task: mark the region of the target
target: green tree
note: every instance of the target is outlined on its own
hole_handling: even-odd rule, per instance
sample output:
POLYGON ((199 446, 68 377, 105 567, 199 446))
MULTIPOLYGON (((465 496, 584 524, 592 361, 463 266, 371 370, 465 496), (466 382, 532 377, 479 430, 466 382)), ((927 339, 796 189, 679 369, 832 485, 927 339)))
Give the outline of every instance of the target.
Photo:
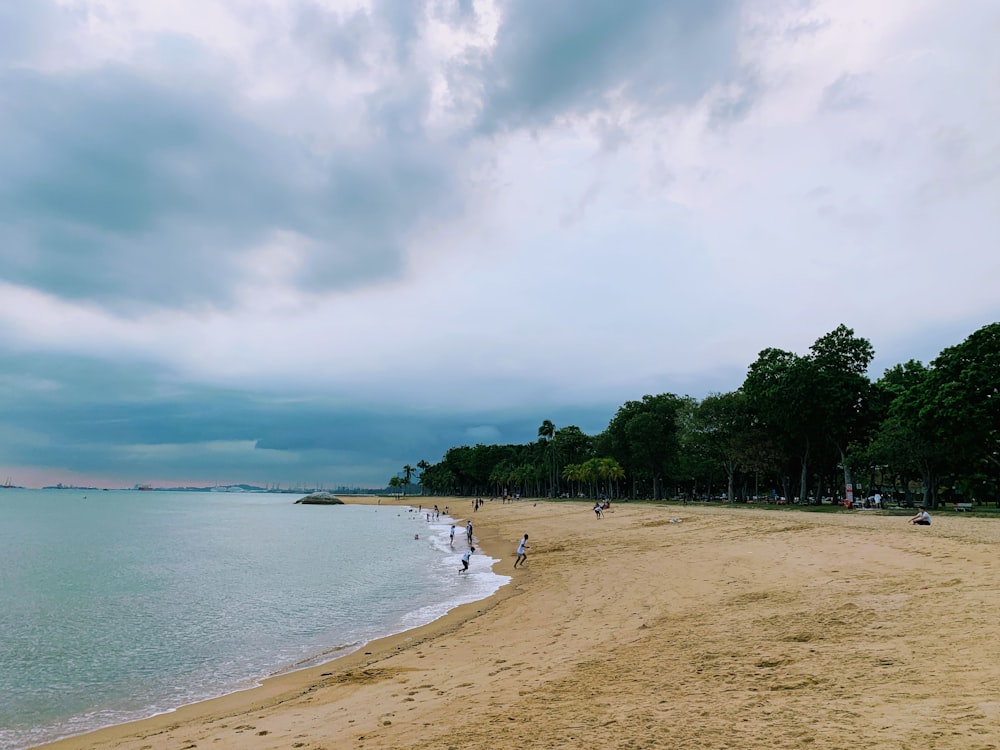
POLYGON ((608 457, 604 457, 591 460, 597 460, 596 474, 599 480, 605 483, 605 493, 608 498, 616 498, 620 496, 618 489, 618 482, 625 477, 625 471, 615 459, 608 457))
POLYGON ((833 331, 821 337, 811 346, 809 355, 803 356, 776 349, 765 349, 750 367, 743 388, 752 411, 765 427, 799 464, 799 500, 804 503, 807 496, 810 461, 828 454, 827 446, 835 452, 843 469, 845 485, 851 484, 850 465, 847 458, 848 446, 852 439, 863 439, 873 425, 869 403, 870 384, 866 372, 874 353, 871 344, 865 339, 856 337, 853 330, 841 324, 833 331))
POLYGON ((411 483, 412 477, 415 471, 414 467, 408 464, 403 466, 404 479, 403 492, 404 497, 406 494, 406 489, 411 483))
POLYGON ((558 496, 558 472, 556 452, 556 446, 553 439, 556 433, 556 429, 554 424, 551 420, 545 419, 538 429, 538 435, 545 443, 546 453, 548 464, 549 488, 549 495, 553 497, 558 496))
POLYGON ((751 364, 742 388, 752 413, 787 458, 796 457, 800 474, 799 502, 805 502, 807 494, 808 469, 811 452, 818 436, 818 426, 820 422, 819 407, 812 392, 813 368, 809 359, 779 349, 769 348, 762 351, 755 362, 751 364))
POLYGON ((640 479, 650 481, 653 499, 660 499, 664 477, 669 476, 675 465, 679 450, 677 418, 684 401, 674 394, 645 395, 641 401, 628 401, 620 408, 609 424, 602 442, 610 456, 615 459, 635 482, 640 479))
POLYGON ((424 484, 424 476, 428 469, 431 468, 431 464, 425 460, 421 459, 417 464, 417 468, 421 471, 421 475, 418 478, 418 482, 421 486, 421 494, 423 494, 424 484))
POLYGON ((958 345, 944 349, 933 361, 927 383, 927 401, 921 414, 922 418, 934 424, 954 469, 973 471, 988 463, 994 470, 1000 470, 1000 323, 993 323, 977 330, 958 345))
POLYGON ((874 355, 874 349, 868 340, 854 335, 854 331, 841 324, 833 331, 818 339, 811 347, 812 390, 818 409, 819 430, 837 452, 844 474, 845 488, 853 484, 847 455, 849 444, 853 441, 864 443, 875 425, 874 413, 871 407, 871 384, 867 376, 867 370, 874 355))
POLYGON ((735 392, 710 394, 698 406, 695 415, 695 426, 698 443, 705 456, 724 471, 727 484, 727 499, 731 502, 735 500, 735 479, 737 472, 741 467, 747 440, 750 433, 750 417, 746 396, 740 390, 735 392))
POLYGON ((558 429, 554 434, 552 441, 555 452, 561 464, 582 463, 588 459, 594 457, 594 438, 583 432, 578 426, 572 425, 558 429))
POLYGON ((924 504, 933 509, 937 504, 937 480, 945 464, 946 447, 942 442, 942 434, 932 419, 928 418, 928 406, 935 388, 930 382, 930 371, 919 362, 910 360, 906 365, 898 365, 890 369, 876 385, 875 390, 891 397, 886 414, 868 448, 869 459, 884 465, 904 476, 919 475, 924 487, 924 504))
POLYGON ((561 477, 570 483, 571 494, 574 496, 580 491, 580 485, 584 480, 584 473, 582 464, 566 464, 563 468, 561 477), (574 482, 576 485, 574 488, 574 482))

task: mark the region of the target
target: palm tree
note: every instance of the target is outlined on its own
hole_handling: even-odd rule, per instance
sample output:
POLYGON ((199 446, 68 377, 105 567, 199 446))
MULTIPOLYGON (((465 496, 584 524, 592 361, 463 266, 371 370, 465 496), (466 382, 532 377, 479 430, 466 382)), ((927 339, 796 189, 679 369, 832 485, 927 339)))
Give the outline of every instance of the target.
POLYGON ((405 482, 403 491, 404 497, 406 493, 406 486, 410 485, 412 476, 415 471, 414 467, 408 464, 403 467, 404 478, 404 482, 405 482))
POLYGON ((398 488, 403 485, 403 480, 397 476, 393 476, 389 481, 388 486, 391 488, 398 488))
POLYGON ((546 418, 538 429, 538 436, 546 441, 546 451, 549 456, 549 461, 550 465, 549 470, 550 492, 553 497, 558 496, 558 477, 555 452, 552 440, 555 434, 556 430, 554 423, 546 418))
POLYGON ((421 477, 418 478, 418 481, 421 485, 421 494, 423 494, 423 475, 430 467, 431 469, 431 464, 425 460, 421 459, 417 464, 417 468, 421 470, 421 477))
POLYGON ((612 458, 605 457, 600 459, 600 474, 603 479, 607 481, 607 498, 617 497, 619 493, 617 491, 618 481, 625 476, 625 472, 616 460, 612 458), (616 491, 612 494, 612 481, 613 480, 616 491))
POLYGON ((575 482, 579 483, 583 481, 584 474, 582 465, 578 464, 567 464, 563 469, 562 474, 562 478, 570 482, 570 489, 573 490, 573 483, 575 482))

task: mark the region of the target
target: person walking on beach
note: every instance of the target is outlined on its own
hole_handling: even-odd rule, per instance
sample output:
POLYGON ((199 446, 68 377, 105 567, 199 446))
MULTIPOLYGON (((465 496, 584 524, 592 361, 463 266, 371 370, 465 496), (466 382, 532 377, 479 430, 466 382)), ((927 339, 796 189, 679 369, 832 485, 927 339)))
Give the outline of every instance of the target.
POLYGON ((911 524, 922 525, 928 526, 931 525, 931 519, 929 514, 926 510, 924 506, 918 506, 918 513, 908 520, 911 524))
POLYGON ((454 543, 454 539, 456 531, 456 526, 453 524, 450 529, 450 546, 453 547, 454 543))
POLYGON ((463 567, 458 570, 459 574, 466 572, 468 571, 470 558, 475 549, 476 548, 472 547, 464 554, 461 559, 462 565, 463 567))
POLYGON ((600 519, 602 516, 602 510, 600 502, 595 502, 595 505, 593 509, 597 518, 600 519))
POLYGON ((523 538, 520 542, 517 549, 517 559, 514 564, 515 569, 519 563, 523 566, 527 559, 526 550, 530 547, 527 543, 528 539, 528 534, 525 534, 523 538))
POLYGON ((467 524, 466 529, 467 541, 471 548, 473 539, 473 525, 470 519, 467 524))

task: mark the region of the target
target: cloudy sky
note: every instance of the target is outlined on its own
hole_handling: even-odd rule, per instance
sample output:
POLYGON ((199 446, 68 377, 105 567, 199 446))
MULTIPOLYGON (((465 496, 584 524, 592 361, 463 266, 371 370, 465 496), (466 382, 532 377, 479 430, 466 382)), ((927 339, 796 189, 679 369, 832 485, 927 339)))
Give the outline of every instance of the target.
POLYGON ((1000 315, 1000 10, 992 0, 7 0, 0 4, 0 480, 31 486, 60 482, 104 486, 232 483, 382 486, 405 463, 436 462, 450 445, 532 441, 543 418, 598 433, 622 403, 649 393, 705 394, 738 388, 761 348, 801 351, 842 322, 870 340, 878 353, 872 376, 910 357, 926 361, 1000 315))

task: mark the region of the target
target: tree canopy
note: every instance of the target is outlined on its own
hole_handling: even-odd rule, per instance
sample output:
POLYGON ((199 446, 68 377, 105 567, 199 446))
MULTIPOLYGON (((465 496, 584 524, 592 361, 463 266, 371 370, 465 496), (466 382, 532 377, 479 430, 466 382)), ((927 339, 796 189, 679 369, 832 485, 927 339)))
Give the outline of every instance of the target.
MULTIPOLYGON (((574 425, 558 427, 549 419, 541 420, 535 439, 525 444, 455 446, 438 463, 418 462, 420 486, 429 493, 462 495, 591 496, 598 494, 612 498, 715 497, 737 502, 767 495, 801 503, 844 498, 849 488, 896 497, 918 495, 932 507, 945 495, 998 499, 1000 495, 1000 322, 981 327, 958 345, 946 348, 928 365, 914 360, 888 368, 875 382, 867 374, 875 353, 871 343, 843 324, 817 339, 805 354, 766 347, 748 367, 744 383, 732 392, 710 394, 701 400, 670 393, 648 394, 620 406, 602 432, 590 436, 574 425)), ((405 464, 403 487, 417 469, 405 464)))

